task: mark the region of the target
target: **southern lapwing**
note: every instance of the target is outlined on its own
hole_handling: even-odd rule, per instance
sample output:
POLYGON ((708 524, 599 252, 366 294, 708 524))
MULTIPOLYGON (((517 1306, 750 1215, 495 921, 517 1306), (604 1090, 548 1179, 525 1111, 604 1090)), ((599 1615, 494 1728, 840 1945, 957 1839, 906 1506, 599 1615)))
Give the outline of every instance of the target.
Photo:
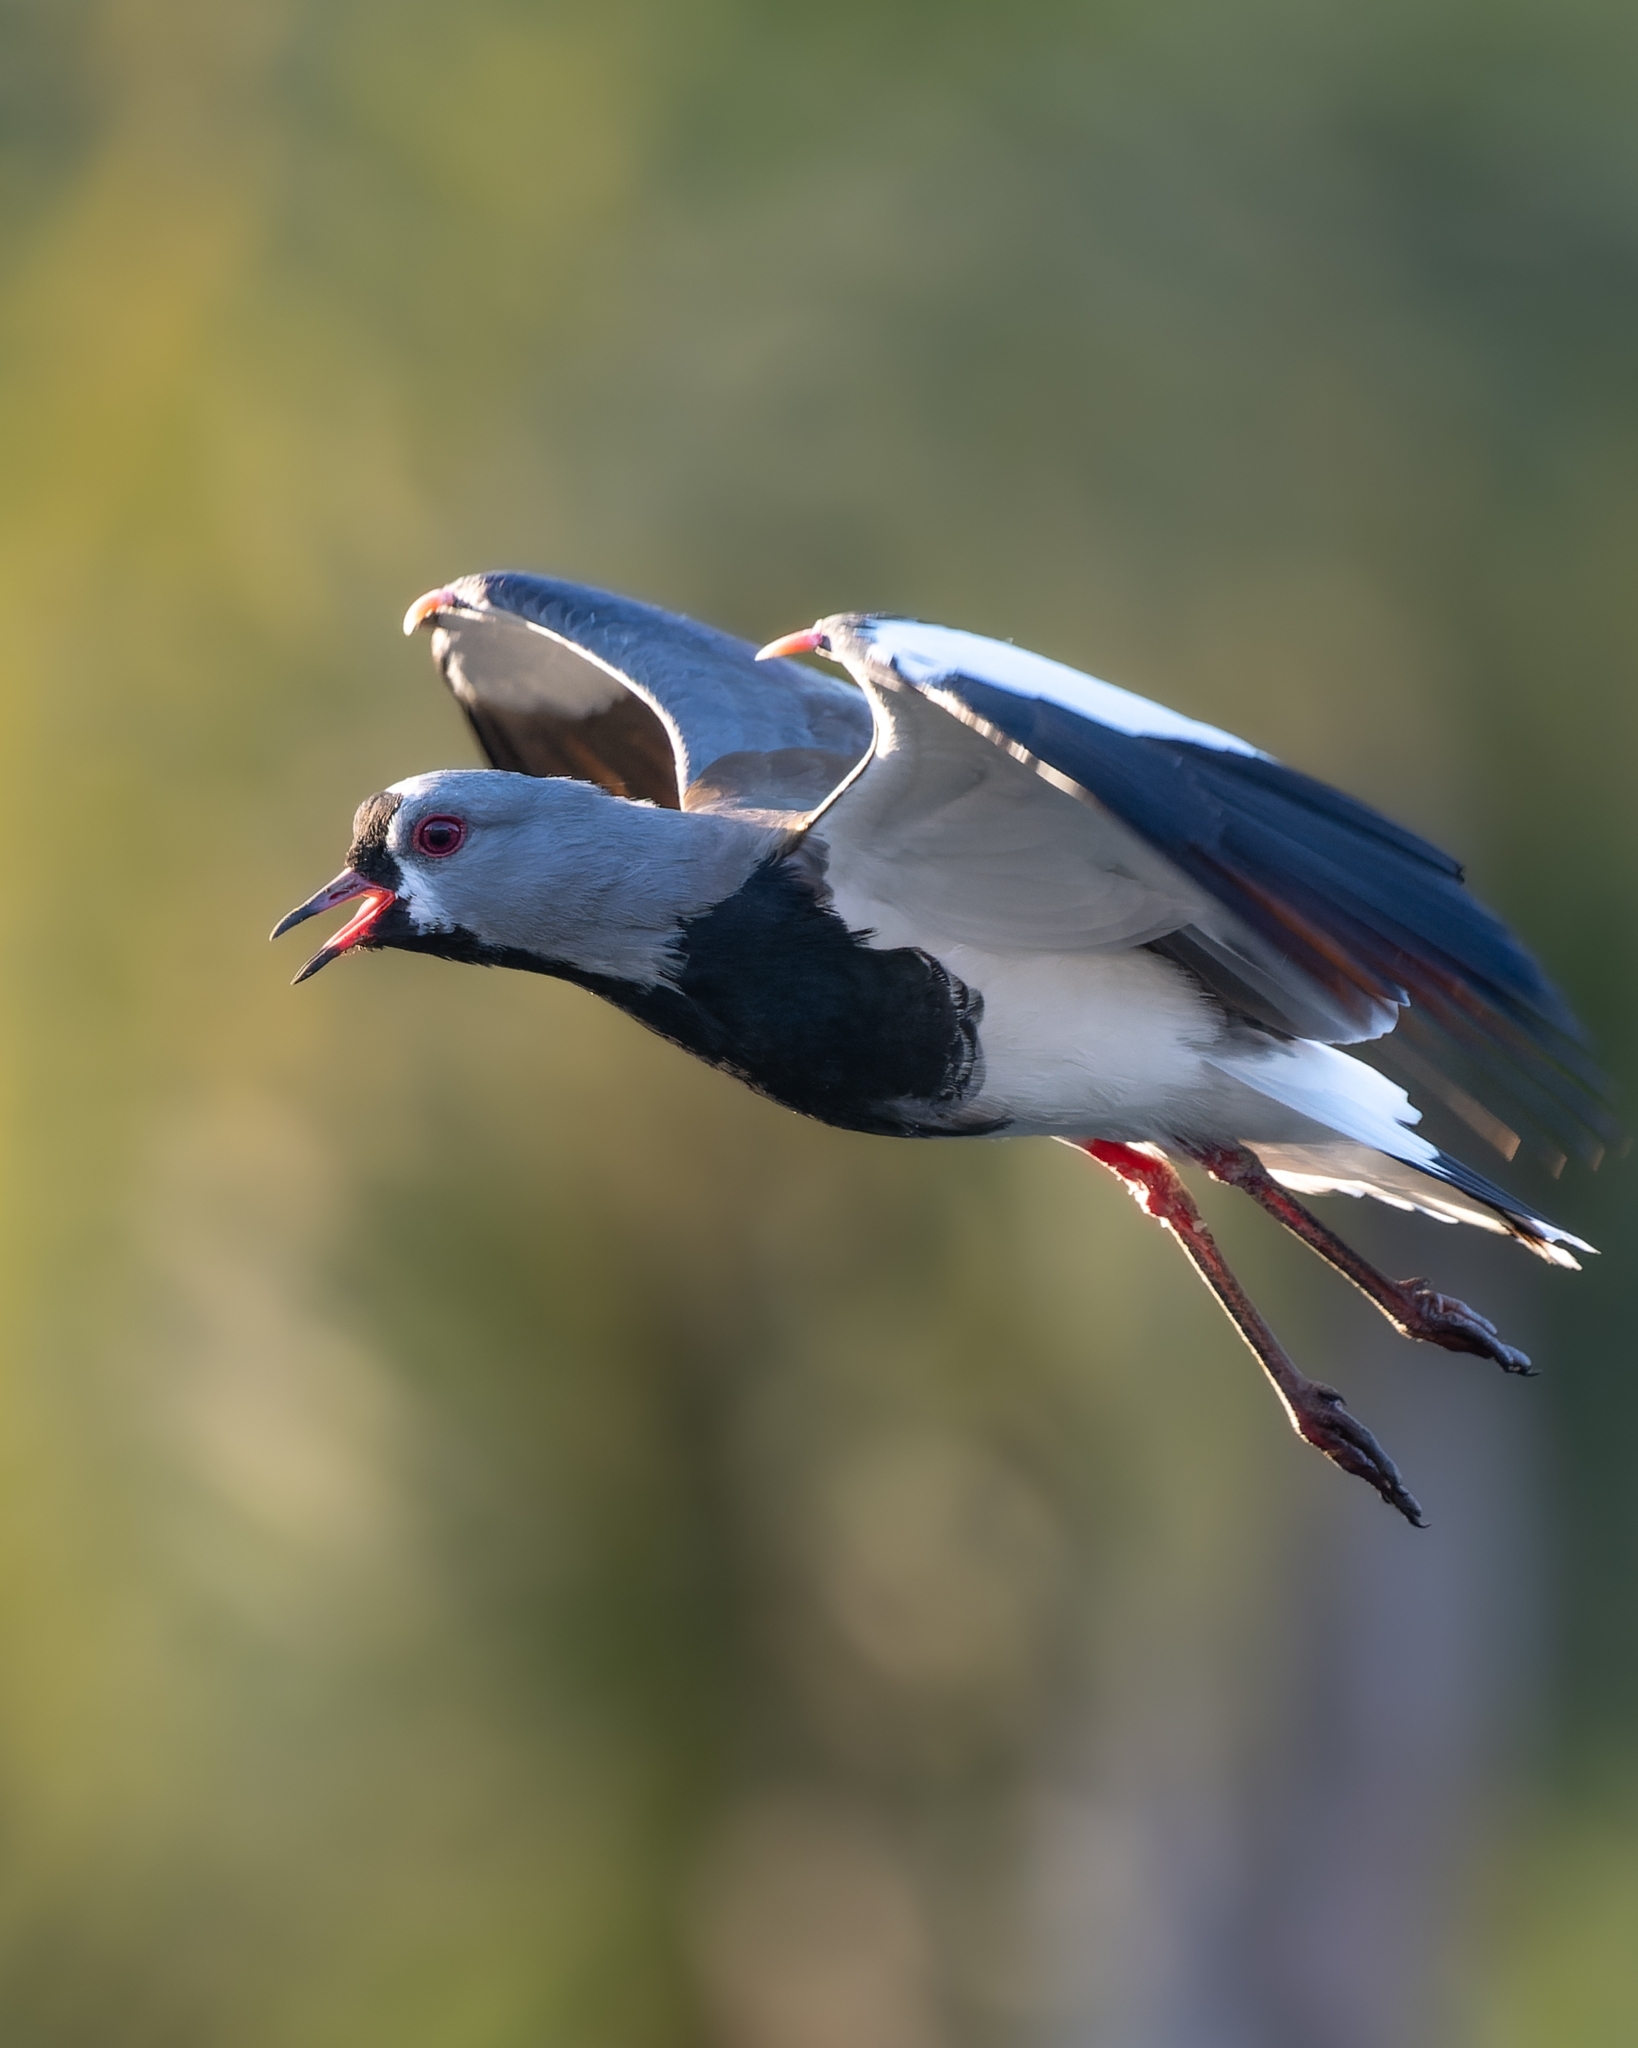
POLYGON ((347 868, 274 931, 344 903, 354 912, 296 979, 349 952, 390 947, 558 976, 601 995, 663 1036, 788 1108, 855 1132, 918 1138, 1054 1137, 1086 1151, 1172 1232, 1260 1360, 1299 1434, 1418 1524, 1422 1518, 1393 1463, 1335 1391, 1300 1374, 1224 1263, 1172 1161, 1242 1189, 1365 1293, 1404 1335, 1529 1371, 1484 1317, 1419 1280, 1392 1281, 1349 1250, 1297 1197, 1344 1192, 1503 1233, 1561 1267, 1588 1247, 1418 1134, 1419 1112, 1385 1067, 1410 1075, 1510 1156, 1527 1125, 1594 1159, 1613 1130, 1575 1018, 1506 928, 1465 890, 1459 864, 1410 832, 1233 736, 1010 644, 896 616, 837 615, 762 648, 625 597, 526 574, 491 574, 436 589, 410 608, 492 767, 415 775, 368 799, 356 814, 347 868), (851 681, 791 658, 828 657, 851 681), (1368 1042, 1377 1065, 1337 1048, 1368 1042))

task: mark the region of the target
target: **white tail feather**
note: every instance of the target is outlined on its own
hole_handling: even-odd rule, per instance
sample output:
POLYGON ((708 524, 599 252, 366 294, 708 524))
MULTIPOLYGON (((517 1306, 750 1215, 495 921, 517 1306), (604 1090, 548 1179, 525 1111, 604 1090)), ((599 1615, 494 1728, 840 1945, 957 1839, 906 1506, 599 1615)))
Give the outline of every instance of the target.
POLYGON ((1212 1058, 1214 1066, 1338 1135, 1336 1141, 1268 1144, 1254 1141, 1252 1147, 1274 1178, 1295 1193, 1367 1195, 1396 1207, 1514 1237, 1555 1266, 1577 1268, 1576 1251, 1592 1253, 1595 1248, 1548 1221, 1442 1153, 1412 1128, 1421 1115, 1401 1088, 1356 1058, 1310 1040, 1212 1058))

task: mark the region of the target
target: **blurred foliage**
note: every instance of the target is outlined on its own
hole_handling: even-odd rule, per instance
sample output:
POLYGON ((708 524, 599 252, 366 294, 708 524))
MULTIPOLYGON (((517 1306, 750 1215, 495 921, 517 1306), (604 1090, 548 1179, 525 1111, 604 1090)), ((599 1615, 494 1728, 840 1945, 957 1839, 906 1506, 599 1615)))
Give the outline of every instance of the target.
POLYGON ((1214 1313, 1113 1190, 1049 1147, 899 1147, 802 1126, 563 988, 380 957, 292 993, 261 933, 337 865, 353 804, 403 773, 469 757, 454 714, 394 622, 417 591, 469 567, 549 567, 679 606, 759 638, 835 608, 884 604, 1022 640, 1244 732, 1453 844, 1570 990, 1618 1072, 1634 1068, 1638 204, 1637 17, 1611 0, 1241 0, 794 5, 512 0, 0 0, 0 541, 7 561, 6 1334, 0 1402, 0 2030, 21 2048, 743 2044, 743 2048, 926 2048, 943 2041, 1599 2044, 1638 2032, 1630 1923, 1638 1872, 1631 1168, 1564 1180, 1551 1202, 1612 1254, 1573 1284, 1381 1219, 1345 1219, 1384 1254, 1489 1291, 1556 1371, 1530 1390, 1408 1355, 1257 1227, 1223 1211, 1224 1235, 1303 1355, 1336 1353, 1437 1517, 1419 1540, 1298 1450, 1214 1313), (1469 1769, 1442 1848, 1354 1853, 1372 1814, 1419 1826, 1469 1769), (1320 1865, 1336 1871, 1343 1935, 1305 1946, 1320 1865), (1343 1759, 1375 1740, 1388 1777, 1338 1793, 1343 1759))

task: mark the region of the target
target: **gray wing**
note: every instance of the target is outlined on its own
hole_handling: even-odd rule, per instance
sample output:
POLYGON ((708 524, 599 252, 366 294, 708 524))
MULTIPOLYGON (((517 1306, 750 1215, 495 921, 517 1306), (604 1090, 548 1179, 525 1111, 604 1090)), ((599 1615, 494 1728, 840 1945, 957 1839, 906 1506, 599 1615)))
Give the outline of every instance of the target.
POLYGON ((1124 950, 1162 938, 1210 910, 1202 892, 1105 809, 1067 794, 930 700, 910 690, 885 691, 866 681, 877 724, 877 743, 868 765, 823 810, 812 829, 824 847, 826 880, 839 911, 856 927, 873 929, 889 943, 970 947, 1007 955, 1124 950))
POLYGON ((902 943, 971 945, 998 954, 1117 951, 1150 944, 1179 958, 1235 1008, 1290 1035, 1340 1043, 1390 1031, 1399 1013, 1385 1004, 1365 1019, 1330 1000, 1329 993, 1099 798, 1029 753, 956 714, 959 708, 901 684, 885 687, 867 671, 855 671, 874 707, 879 736, 868 766, 839 792, 814 825, 826 848, 827 879, 843 914, 902 943))
POLYGON ((872 718, 859 690, 790 660, 757 664, 751 644, 685 617, 615 594, 548 577, 499 572, 465 577, 420 599, 405 618, 406 632, 430 624, 433 656, 492 766, 516 772, 590 780, 621 796, 675 808, 805 816, 832 793, 872 745, 872 718))

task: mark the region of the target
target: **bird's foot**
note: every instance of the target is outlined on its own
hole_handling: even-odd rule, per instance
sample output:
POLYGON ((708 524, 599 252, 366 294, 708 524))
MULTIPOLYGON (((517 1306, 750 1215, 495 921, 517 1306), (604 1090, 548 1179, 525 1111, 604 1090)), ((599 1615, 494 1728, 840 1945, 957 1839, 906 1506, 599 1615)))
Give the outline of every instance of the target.
POLYGON ((1462 1302, 1437 1292, 1425 1278, 1393 1281, 1354 1251, 1282 1186, 1249 1148, 1242 1146, 1190 1146, 1189 1153, 1214 1179, 1243 1190, 1367 1296, 1404 1337, 1489 1359, 1511 1374, 1534 1376, 1529 1356, 1501 1341, 1493 1324, 1462 1302))
POLYGON ((1438 1293, 1424 1277, 1395 1283, 1395 1307, 1387 1312, 1397 1328, 1407 1337, 1435 1344, 1450 1350, 1488 1358, 1510 1374, 1534 1376, 1535 1371, 1527 1354, 1501 1341, 1494 1325, 1460 1300, 1438 1293))
POLYGON ((1280 1388, 1298 1435, 1346 1471, 1364 1480, 1416 1528, 1427 1526, 1419 1504, 1404 1485, 1396 1466, 1369 1429, 1346 1409, 1341 1393, 1325 1384, 1299 1377, 1298 1382, 1280 1388))
MULTIPOLYGON (((1176 1237, 1188 1258, 1259 1360, 1299 1436, 1348 1473, 1361 1478, 1416 1527, 1426 1527, 1420 1506, 1407 1490, 1394 1463, 1367 1428, 1346 1410, 1340 1393, 1301 1374, 1228 1267, 1182 1181, 1163 1152, 1154 1146, 1094 1141, 1080 1147, 1119 1178, 1146 1213, 1163 1223, 1176 1237)), ((1225 1167, 1238 1173, 1239 1157, 1225 1155, 1225 1167)), ((1219 1170, 1209 1159, 1201 1159, 1215 1174, 1219 1170)))

